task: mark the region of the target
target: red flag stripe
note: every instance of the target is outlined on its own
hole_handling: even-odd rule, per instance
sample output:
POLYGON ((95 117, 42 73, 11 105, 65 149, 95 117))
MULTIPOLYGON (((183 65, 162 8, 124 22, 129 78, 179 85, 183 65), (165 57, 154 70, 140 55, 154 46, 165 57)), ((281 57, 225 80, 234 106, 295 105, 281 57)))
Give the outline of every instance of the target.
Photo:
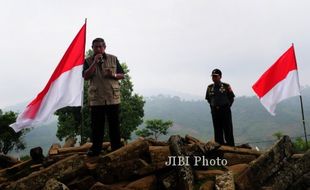
POLYGON ((294 46, 291 46, 271 67, 266 71, 252 87, 260 99, 262 97, 267 93, 276 85, 281 81, 286 78, 286 77, 290 71, 297 70, 297 66, 294 49, 294 46))
POLYGON ((86 39, 86 23, 85 23, 80 30, 72 42, 55 70, 52 75, 47 84, 44 88, 37 96, 27 107, 28 108, 26 114, 25 112, 26 117, 31 119, 35 118, 36 114, 39 109, 41 105, 41 103, 44 97, 47 93, 48 92, 51 85, 57 78, 65 72, 70 70, 74 67, 83 64, 84 62, 85 45, 86 39))

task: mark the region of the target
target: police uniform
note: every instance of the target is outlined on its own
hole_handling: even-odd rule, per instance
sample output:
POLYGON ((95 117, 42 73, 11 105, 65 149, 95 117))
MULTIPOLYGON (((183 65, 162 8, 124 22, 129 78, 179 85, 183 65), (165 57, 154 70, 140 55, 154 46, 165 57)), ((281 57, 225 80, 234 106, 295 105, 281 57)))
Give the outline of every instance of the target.
MULTIPOLYGON (((229 84, 221 82, 218 83, 210 84, 207 88, 205 99, 209 102, 211 110, 212 117, 214 130, 214 135, 215 141, 221 144, 226 144, 234 147, 233 127, 232 122, 231 110, 230 108, 233 103, 235 96, 229 84)), ((212 71, 212 75, 221 75, 221 71, 217 69, 212 71)))
MULTIPOLYGON (((121 73, 124 74, 124 72, 116 56, 104 53, 103 58, 101 63, 95 65, 96 69, 89 80, 88 97, 91 113, 91 123, 92 133, 91 135, 93 144, 90 150, 97 154, 101 151, 104 134, 105 114, 107 117, 109 128, 109 133, 111 144, 112 151, 117 149, 121 147, 120 134, 120 124, 119 120, 120 104, 120 85, 117 79, 106 76, 107 69, 111 71, 112 75, 121 73)), ((84 72, 89 68, 93 61, 95 57, 90 57, 85 60, 83 71, 84 72)))

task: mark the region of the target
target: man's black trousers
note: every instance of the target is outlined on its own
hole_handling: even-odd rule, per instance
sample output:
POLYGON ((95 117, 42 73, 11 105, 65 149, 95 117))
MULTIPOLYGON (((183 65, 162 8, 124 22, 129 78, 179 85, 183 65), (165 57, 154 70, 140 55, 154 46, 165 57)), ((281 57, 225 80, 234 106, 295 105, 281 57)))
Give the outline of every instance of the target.
POLYGON ((103 138, 104 136, 105 118, 107 118, 109 129, 109 134, 111 145, 112 150, 115 150, 121 147, 120 134, 120 125, 119 118, 120 108, 120 104, 114 104, 114 105, 92 106, 91 107, 91 124, 92 132, 91 134, 93 145, 90 149, 95 152, 100 152, 102 148, 103 138))
POLYGON ((221 144, 226 144, 231 146, 235 146, 233 134, 233 129, 231 111, 229 106, 228 106, 223 107, 211 107, 212 121, 213 119, 214 135, 215 141, 221 144), (224 137, 225 139, 226 142, 224 142, 224 137))

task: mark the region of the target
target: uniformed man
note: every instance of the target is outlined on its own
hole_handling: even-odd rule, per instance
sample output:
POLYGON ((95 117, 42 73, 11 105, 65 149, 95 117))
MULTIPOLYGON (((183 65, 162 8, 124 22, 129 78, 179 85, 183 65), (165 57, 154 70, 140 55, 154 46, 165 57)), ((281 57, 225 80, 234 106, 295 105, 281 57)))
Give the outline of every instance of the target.
POLYGON ((92 47, 94 54, 93 56, 86 59, 84 64, 83 73, 84 80, 89 80, 88 98, 91 112, 91 125, 92 133, 91 135, 93 144, 87 154, 89 156, 97 156, 101 151, 104 134, 105 116, 107 116, 109 127, 109 133, 112 151, 121 147, 120 134, 119 111, 120 113, 120 83, 117 81, 124 78, 124 72, 116 56, 105 53, 106 45, 102 38, 95 38, 92 43, 92 47))
POLYGON ((209 102, 211 110, 212 117, 214 130, 214 137, 216 142, 227 145, 234 146, 235 144, 234 142, 233 129, 231 111, 230 107, 232 106, 235 96, 229 84, 221 82, 222 72, 218 69, 214 69, 211 75, 214 83, 209 85, 207 88, 205 99, 209 102))

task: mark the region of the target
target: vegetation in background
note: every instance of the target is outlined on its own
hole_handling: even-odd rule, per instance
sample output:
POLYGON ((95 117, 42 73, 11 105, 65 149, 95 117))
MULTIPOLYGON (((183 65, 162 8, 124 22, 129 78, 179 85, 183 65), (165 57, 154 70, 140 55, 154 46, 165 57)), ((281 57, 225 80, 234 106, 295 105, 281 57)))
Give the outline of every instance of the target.
POLYGON ((28 155, 23 155, 25 156, 21 156, 20 159, 22 161, 26 161, 31 159, 32 158, 28 155))
POLYGON ((284 136, 282 132, 279 131, 275 133, 271 136, 273 136, 277 138, 275 139, 280 140, 282 136, 284 136))
POLYGON ((168 130, 171 126, 172 128, 173 122, 169 120, 170 121, 164 121, 160 119, 155 119, 151 120, 146 120, 145 123, 145 128, 141 129, 136 131, 136 135, 138 136, 145 137, 150 137, 150 136, 154 137, 155 140, 158 140, 158 137, 161 135, 167 135, 168 131, 168 130))
POLYGON ((304 152, 308 150, 309 148, 310 150, 310 142, 308 142, 308 146, 307 148, 305 140, 301 137, 297 137, 293 143, 293 147, 296 152, 304 152))
POLYGON ((130 139, 131 139, 131 133, 136 130, 139 125, 143 123, 144 111, 144 107, 145 101, 143 100, 143 96, 141 96, 133 92, 133 83, 131 82, 131 78, 129 74, 129 70, 127 65, 125 63, 121 64, 123 69, 125 73, 125 78, 120 82, 121 88, 121 106, 120 121, 120 125, 121 137, 125 139, 125 140, 130 139))
POLYGON ((16 133, 15 132, 9 125, 15 122, 17 117, 17 114, 11 111, 3 113, 1 109, 0 110, 0 153, 5 154, 13 150, 21 150, 25 149, 25 143, 23 140, 24 135, 30 130, 28 129, 24 129, 16 133))
MULTIPOLYGON (((293 97, 282 102, 277 107, 276 116, 270 115, 255 96, 246 96, 238 97, 238 92, 235 92, 237 96, 232 107, 232 113, 235 141, 237 145, 240 144, 248 143, 253 147, 257 146, 260 149, 266 149, 273 145, 277 139, 272 135, 279 131, 291 137, 294 143, 298 137, 304 138, 299 97, 293 97)), ((165 120, 173 120, 173 127, 168 129, 168 135, 158 137, 167 140, 168 136, 177 134, 183 136, 187 134, 191 135, 203 141, 208 141, 213 139, 213 127, 209 104, 205 101, 202 93, 201 99, 191 100, 186 100, 176 96, 162 95, 148 97, 144 97, 145 102, 144 109, 144 120, 150 120, 154 118, 159 118, 165 120)), ((35 128, 25 135, 25 142, 27 142, 27 149, 18 153, 22 154, 28 154, 30 149, 36 146, 42 146, 46 154, 52 143, 59 142, 55 135, 57 130, 57 122, 55 118, 51 123, 44 124, 42 127, 35 128)), ((308 134, 310 134, 310 87, 307 87, 302 90, 306 126, 308 134)), ((19 111, 23 107, 19 107, 14 109, 19 111)), ((136 138, 135 133, 132 133, 132 138, 136 138)), ((88 122, 85 118, 83 121, 88 122)), ((163 93, 159 91, 158 94, 163 93)))
MULTIPOLYGON (((307 148, 306 142, 303 137, 297 137, 293 142, 292 141, 293 145, 294 152, 304 152, 308 150, 309 148, 310 150, 310 142, 308 142, 308 146, 307 148)), ((278 141, 283 135, 284 137, 284 134, 283 133, 279 131, 279 132, 274 133, 273 136, 277 138, 278 141)))
MULTIPOLYGON (((277 107, 276 112, 276 116, 272 116, 261 104, 257 97, 249 97, 243 96, 241 97, 237 97, 232 107, 232 114, 234 134, 236 144, 243 144, 248 143, 254 147, 256 146, 260 149, 268 148, 277 140, 271 135, 280 130, 292 138, 294 137, 303 136, 303 127, 301 121, 301 113, 299 97, 293 97, 282 102, 277 107)), ((208 141, 214 138, 214 134, 210 108, 207 102, 203 99, 203 95, 201 95, 201 100, 185 100, 176 96, 160 95, 156 96, 145 98, 146 102, 144 109, 145 113, 145 120, 156 118, 160 118, 164 120, 173 120, 174 126, 168 130, 170 135, 178 134, 181 135, 189 134, 204 141, 208 141)), ((302 92, 304 99, 304 108, 307 131, 310 132, 310 87, 306 87, 302 92)))

